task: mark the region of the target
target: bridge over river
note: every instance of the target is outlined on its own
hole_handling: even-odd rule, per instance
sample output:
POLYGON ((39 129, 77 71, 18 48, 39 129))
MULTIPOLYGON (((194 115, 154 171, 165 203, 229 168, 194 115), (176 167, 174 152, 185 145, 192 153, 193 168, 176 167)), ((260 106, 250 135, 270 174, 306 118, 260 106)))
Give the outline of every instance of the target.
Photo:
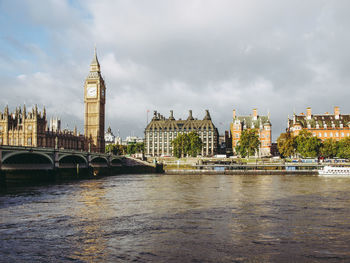
POLYGON ((129 172, 156 172, 157 166, 128 157, 122 156, 117 156, 112 154, 89 152, 61 149, 33 147, 11 146, 0 146, 0 176, 2 179, 17 178, 39 177, 42 179, 60 176, 67 177, 77 177, 75 176, 86 177, 100 175, 111 175, 116 173, 129 172))

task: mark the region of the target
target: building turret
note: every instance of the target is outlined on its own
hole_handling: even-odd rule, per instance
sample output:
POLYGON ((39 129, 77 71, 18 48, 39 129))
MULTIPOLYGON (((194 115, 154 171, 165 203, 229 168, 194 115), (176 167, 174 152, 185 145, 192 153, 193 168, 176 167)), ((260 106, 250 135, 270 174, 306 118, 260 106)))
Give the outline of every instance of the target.
POLYGON ((188 120, 194 120, 193 116, 192 115, 192 110, 189 110, 189 115, 187 119, 188 120))
POLYGON ((211 120, 211 119, 210 115, 209 110, 205 110, 206 114, 204 118, 204 120, 211 120))
POLYGON ((170 110, 170 115, 169 120, 175 120, 174 116, 173 115, 173 110, 170 110))

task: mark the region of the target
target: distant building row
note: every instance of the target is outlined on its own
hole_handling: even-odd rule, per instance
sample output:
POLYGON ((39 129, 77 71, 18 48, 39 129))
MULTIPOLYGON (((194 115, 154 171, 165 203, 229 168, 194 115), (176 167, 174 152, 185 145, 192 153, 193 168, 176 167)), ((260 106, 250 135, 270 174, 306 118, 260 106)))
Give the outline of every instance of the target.
MULTIPOLYGON (((192 115, 192 111, 189 111, 189 117, 185 120, 175 120, 172 110, 168 119, 155 111, 152 119, 145 129, 145 147, 146 155, 151 156, 172 156, 172 147, 171 142, 180 133, 187 133, 193 131, 197 132, 203 143, 202 156, 212 156, 221 153, 231 153, 236 154, 235 149, 240 140, 242 132, 245 130, 255 129, 258 134, 260 142, 260 147, 257 156, 269 156, 277 151, 276 143, 272 143, 272 125, 270 119, 270 114, 264 115, 259 115, 257 109, 254 109, 251 115, 237 115, 234 109, 230 126, 230 132, 226 131, 224 136, 220 136, 220 144, 218 131, 211 119, 209 112, 208 110, 203 120, 194 119, 192 115), (224 150, 222 145, 226 145, 226 151, 224 150)), ((288 118, 288 126, 286 130, 297 136, 301 130, 306 130, 312 133, 312 135, 323 140, 330 138, 337 140, 350 136, 350 114, 340 114, 340 107, 334 107, 334 113, 316 114, 312 114, 311 108, 307 108, 306 113, 294 114, 292 119, 288 118)))
POLYGON ((133 136, 127 136, 125 140, 122 140, 122 139, 119 135, 117 136, 114 135, 110 127, 107 130, 106 134, 105 132, 105 144, 107 145, 112 144, 127 145, 135 143, 143 143, 144 141, 144 139, 139 137, 133 136))

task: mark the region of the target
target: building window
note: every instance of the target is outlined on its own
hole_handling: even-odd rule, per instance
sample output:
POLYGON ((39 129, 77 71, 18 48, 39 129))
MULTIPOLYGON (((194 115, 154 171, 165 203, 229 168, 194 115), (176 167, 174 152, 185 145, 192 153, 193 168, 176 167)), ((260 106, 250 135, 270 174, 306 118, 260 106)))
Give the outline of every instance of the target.
POLYGON ((337 132, 335 135, 335 137, 339 137, 339 133, 337 132))
POLYGON ((28 125, 27 128, 30 132, 32 130, 32 126, 30 125, 28 125))
POLYGON ((4 130, 3 129, 3 126, 0 125, 0 131, 4 130))
POLYGON ((344 133, 342 131, 341 136, 342 137, 344 137, 344 133))
POLYGON ((322 137, 322 135, 323 134, 319 133, 319 137, 322 137))
POLYGON ((324 133, 324 137, 327 137, 327 133, 324 133))
POLYGON ((316 135, 316 133, 314 131, 313 134, 314 138, 316 135))
POLYGON ((331 137, 333 137, 333 133, 331 131, 330 136, 331 137))
POLYGON ((32 145, 32 138, 28 138, 27 141, 27 145, 32 145))

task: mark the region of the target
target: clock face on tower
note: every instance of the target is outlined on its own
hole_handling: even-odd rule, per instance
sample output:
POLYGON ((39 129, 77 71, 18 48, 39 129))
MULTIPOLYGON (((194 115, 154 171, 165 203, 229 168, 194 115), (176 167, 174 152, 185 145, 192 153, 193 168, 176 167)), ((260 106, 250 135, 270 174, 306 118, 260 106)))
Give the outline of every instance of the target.
POLYGON ((87 87, 87 97, 90 98, 95 98, 97 93, 97 88, 96 84, 88 84, 87 87))

